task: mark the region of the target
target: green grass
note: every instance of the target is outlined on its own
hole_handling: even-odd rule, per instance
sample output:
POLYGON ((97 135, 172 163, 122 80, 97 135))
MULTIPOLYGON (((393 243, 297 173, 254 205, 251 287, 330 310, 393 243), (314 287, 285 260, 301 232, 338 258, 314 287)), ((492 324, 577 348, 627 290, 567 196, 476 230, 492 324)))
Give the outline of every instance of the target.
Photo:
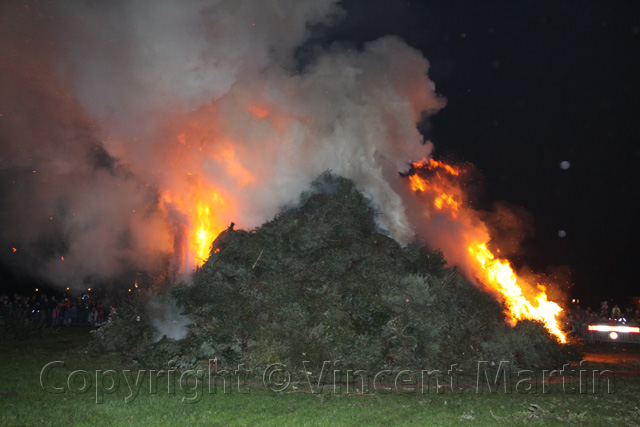
POLYGON ((90 355, 84 351, 90 338, 88 330, 72 328, 55 332, 45 331, 39 336, 16 341, 0 340, 0 425, 203 425, 456 425, 513 424, 552 425, 640 425, 640 377, 617 375, 613 394, 564 394, 560 382, 552 383, 549 394, 542 394, 539 383, 537 393, 524 394, 503 392, 475 394, 475 374, 466 380, 463 393, 424 394, 374 393, 370 395, 334 394, 328 384, 321 395, 304 392, 308 387, 301 383, 296 393, 291 387, 284 393, 274 393, 258 382, 250 383, 250 394, 242 394, 234 390, 230 393, 202 394, 199 402, 194 404, 183 403, 182 398, 192 396, 176 387, 175 393, 168 393, 166 383, 158 383, 158 394, 150 394, 147 376, 138 396, 129 403, 125 402, 129 390, 123 376, 124 369, 132 369, 134 378, 139 367, 117 355, 90 355), (117 392, 103 395, 103 403, 96 404, 95 377, 87 393, 72 393, 64 382, 74 370, 84 370, 95 375, 96 370, 116 370, 120 383, 117 392), (57 360, 66 362, 64 368, 52 369, 47 383, 66 389, 64 393, 54 394, 45 391, 40 384, 40 373, 45 364, 57 360))

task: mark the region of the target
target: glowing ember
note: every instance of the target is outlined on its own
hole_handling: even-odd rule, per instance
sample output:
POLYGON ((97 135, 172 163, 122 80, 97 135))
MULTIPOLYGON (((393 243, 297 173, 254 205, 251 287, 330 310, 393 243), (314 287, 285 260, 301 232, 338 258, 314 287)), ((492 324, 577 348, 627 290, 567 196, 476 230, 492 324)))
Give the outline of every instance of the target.
POLYGON ((410 188, 426 200, 442 214, 455 221, 463 222, 480 230, 476 233, 469 233, 461 237, 468 240, 461 242, 467 249, 467 258, 464 262, 469 265, 470 273, 485 286, 501 295, 507 308, 507 315, 513 324, 520 319, 535 319, 543 322, 548 330, 561 342, 566 342, 566 337, 560 329, 556 317, 562 310, 555 302, 548 301, 545 287, 541 285, 533 286, 517 276, 507 260, 496 257, 488 248, 489 236, 486 241, 477 240, 478 235, 486 235, 482 231, 486 229, 485 225, 478 220, 473 210, 463 205, 464 196, 458 179, 465 170, 431 159, 424 159, 413 164, 413 174, 409 176, 410 188))

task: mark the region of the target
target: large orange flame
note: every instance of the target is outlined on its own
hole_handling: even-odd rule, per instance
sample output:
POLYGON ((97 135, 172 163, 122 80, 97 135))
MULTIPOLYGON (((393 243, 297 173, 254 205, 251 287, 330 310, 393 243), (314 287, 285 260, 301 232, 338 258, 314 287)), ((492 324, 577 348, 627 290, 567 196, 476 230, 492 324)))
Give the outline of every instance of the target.
POLYGON ((185 241, 182 246, 183 255, 185 263, 195 267, 201 266, 210 255, 211 244, 224 228, 224 224, 215 211, 225 210, 225 202, 217 190, 208 189, 186 194, 180 194, 173 192, 167 191, 162 194, 163 205, 170 206, 187 217, 187 227, 184 237, 185 241))
MULTIPOLYGON (((204 129, 201 121, 197 117, 187 125, 178 119, 176 139, 169 147, 168 155, 171 159, 165 172, 167 176, 166 185, 160 195, 160 205, 164 212, 168 223, 172 225, 174 237, 174 271, 179 274, 190 274, 190 269, 200 267, 209 257, 213 241, 229 224, 236 214, 237 202, 234 192, 241 188, 255 183, 256 179, 251 170, 247 169, 239 159, 237 148, 231 139, 220 137, 211 129, 204 129), (212 174, 222 177, 219 182, 212 178, 212 174)), ((253 113, 262 115, 266 110, 259 110, 253 113)))
MULTIPOLYGON (((220 232, 222 228, 212 225, 212 213, 210 207, 204 204, 201 200, 196 200, 196 210, 193 221, 192 234, 190 241, 191 250, 195 253, 196 262, 196 266, 201 265, 209 256, 211 244, 220 232)), ((224 204, 217 193, 213 193, 214 200, 222 205, 224 204)))
MULTIPOLYGON (((513 325, 518 319, 534 319, 542 321, 548 330, 552 334, 562 343, 566 342, 566 337, 559 327, 556 317, 562 310, 559 305, 547 299, 546 288, 542 285, 533 286, 517 276, 507 260, 496 257, 488 248, 488 241, 478 241, 475 236, 464 242, 459 242, 467 248, 468 263, 476 279, 489 289, 500 294, 506 305, 508 316, 513 325)), ((463 193, 457 179, 464 170, 432 159, 424 159, 413 164, 414 174, 409 176, 410 189, 424 197, 439 212, 455 220, 461 213, 468 216, 473 215, 472 209, 463 205, 463 193)))
POLYGON ((521 285, 522 280, 516 276, 508 261, 496 258, 487 247, 486 243, 474 242, 467 248, 471 257, 477 261, 479 267, 477 272, 479 280, 501 294, 504 298, 512 322, 525 318, 539 320, 543 322, 549 331, 558 338, 560 342, 566 342, 566 337, 559 327, 556 317, 562 310, 557 303, 547 300, 546 289, 543 285, 538 285, 540 291, 532 297, 535 303, 530 302, 524 294, 521 285))

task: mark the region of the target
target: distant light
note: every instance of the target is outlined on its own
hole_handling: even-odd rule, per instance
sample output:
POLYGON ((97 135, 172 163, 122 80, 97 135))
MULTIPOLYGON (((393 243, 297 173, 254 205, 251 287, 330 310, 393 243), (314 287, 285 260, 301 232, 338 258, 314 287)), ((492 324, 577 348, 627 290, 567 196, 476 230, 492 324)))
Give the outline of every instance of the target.
POLYGON ((91 291, 91 288, 88 288, 88 291, 91 291))
POLYGON ((37 288, 35 288, 35 292, 38 292, 40 290, 37 288))
POLYGON ((12 250, 14 253, 17 252, 17 248, 13 247, 12 250))
POLYGON ((66 288, 67 292, 70 288, 68 287, 66 288))
POLYGON ((640 327, 621 326, 613 325, 601 325, 595 324, 593 325, 588 325, 588 330, 592 331, 609 332, 632 333, 640 333, 640 327))
POLYGON ((567 234, 565 230, 559 230, 558 233, 557 233, 560 238, 562 238, 566 237, 567 234))
POLYGON ((566 170, 570 168, 571 164, 569 161, 561 161, 559 165, 561 169, 566 170))
POLYGON ((131 289, 129 287, 128 292, 131 292, 131 289))
POLYGON ((612 340, 616 340, 618 338, 618 334, 615 332, 611 332, 609 335, 609 336, 612 340))

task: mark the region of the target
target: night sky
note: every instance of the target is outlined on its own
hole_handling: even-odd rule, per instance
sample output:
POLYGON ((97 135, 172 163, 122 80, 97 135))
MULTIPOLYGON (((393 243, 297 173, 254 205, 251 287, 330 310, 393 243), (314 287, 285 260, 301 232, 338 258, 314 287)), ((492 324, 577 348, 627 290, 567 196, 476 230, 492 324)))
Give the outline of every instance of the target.
POLYGON ((478 194, 476 207, 490 210, 494 201, 504 201, 523 208, 532 215, 531 233, 524 242, 521 256, 510 259, 518 266, 526 265, 541 273, 570 270, 571 296, 585 298, 639 295, 637 272, 637 243, 640 237, 636 206, 639 194, 640 126, 640 3, 627 1, 499 2, 452 1, 440 2, 351 1, 347 3, 348 16, 340 26, 319 36, 322 42, 371 40, 383 34, 397 34, 424 53, 431 64, 430 76, 440 94, 447 98, 448 105, 431 119, 431 128, 424 133, 435 143, 436 155, 451 160, 472 162, 482 174, 482 192, 478 194), (571 162, 567 170, 559 166, 563 161, 571 162), (560 230, 567 232, 564 238, 558 236, 560 230))
MULTIPOLYGON (((351 44, 356 48, 387 34, 397 35, 424 54, 431 64, 429 75, 439 93, 447 99, 447 106, 419 127, 435 146, 435 156, 456 162, 471 162, 477 169, 479 191, 473 195, 475 208, 490 211, 496 202, 506 202, 522 215, 530 230, 517 257, 510 257, 515 265, 551 275, 570 272, 570 297, 591 299, 640 295, 636 271, 637 243, 640 237, 635 204, 639 196, 640 120, 640 3, 631 1, 566 1, 560 2, 514 1, 424 1, 420 2, 351 0, 342 3, 347 13, 335 26, 315 26, 312 37, 296 51, 299 64, 302 68, 317 45, 328 46, 336 42, 351 44), (569 162, 570 168, 560 168, 560 162, 569 162)), ((5 283, 32 278, 16 277, 6 265, 0 267, 5 283)))

